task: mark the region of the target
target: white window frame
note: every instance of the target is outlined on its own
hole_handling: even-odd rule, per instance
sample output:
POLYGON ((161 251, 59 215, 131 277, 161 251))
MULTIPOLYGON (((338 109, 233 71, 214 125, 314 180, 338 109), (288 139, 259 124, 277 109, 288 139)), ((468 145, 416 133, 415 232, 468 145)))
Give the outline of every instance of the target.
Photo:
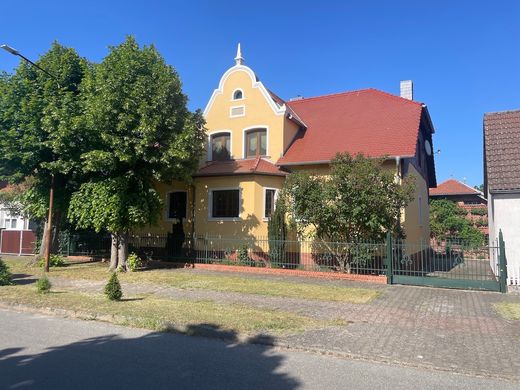
POLYGON ((184 219, 188 219, 189 201, 188 195, 188 191, 186 190, 171 190, 166 193, 166 198, 165 202, 166 206, 165 210, 164 219, 165 221, 170 222, 178 221, 181 219, 175 218, 170 218, 169 216, 170 204, 170 194, 174 193, 178 193, 181 192, 186 193, 186 218, 184 219))
POLYGON ((225 130, 217 130, 207 133, 208 138, 207 141, 207 146, 208 144, 207 151, 207 157, 208 161, 213 161, 212 150, 212 144, 211 140, 212 136, 218 134, 222 133, 226 133, 229 134, 230 142, 230 149, 229 151, 230 155, 230 159, 233 159, 232 151, 233 139, 232 135, 232 131, 227 129, 223 129, 225 130))
POLYGON ((229 110, 229 117, 232 118, 244 117, 246 114, 246 109, 245 105, 239 105, 237 106, 231 106, 229 110), (238 115, 233 115, 232 112, 234 108, 243 108, 243 110, 242 114, 238 115))
POLYGON ((264 157, 268 158, 270 156, 269 153, 269 126, 265 125, 254 125, 256 126, 251 126, 247 127, 242 130, 242 141, 243 139, 242 158, 245 159, 252 159, 257 157, 246 157, 246 151, 247 147, 246 142, 246 136, 247 132, 251 130, 264 129, 266 130, 266 154, 264 157))
POLYGON ((231 95, 231 101, 240 101, 245 99, 245 94, 243 90, 244 89, 239 88, 235 88, 237 89, 234 89, 231 95), (238 99, 235 99, 234 96, 237 91, 240 91, 242 94, 242 98, 238 99))
POLYGON ((241 221, 241 212, 243 199, 242 196, 242 189, 238 186, 236 187, 216 187, 208 188, 208 221, 241 221), (226 190, 239 190, 238 213, 238 217, 213 217, 213 191, 223 191, 226 190))
POLYGON ((274 202, 273 207, 273 212, 276 207, 276 202, 278 198, 279 192, 280 191, 278 188, 268 187, 264 187, 263 190, 263 206, 262 219, 265 221, 269 221, 270 217, 266 217, 266 194, 268 190, 274 190, 275 192, 273 202, 274 202))

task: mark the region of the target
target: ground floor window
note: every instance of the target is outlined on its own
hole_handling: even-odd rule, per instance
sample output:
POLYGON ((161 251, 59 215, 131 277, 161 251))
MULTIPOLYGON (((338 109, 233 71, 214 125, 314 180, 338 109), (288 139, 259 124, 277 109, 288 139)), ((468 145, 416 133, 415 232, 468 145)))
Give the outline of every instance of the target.
POLYGON ((210 216, 213 218, 239 218, 239 189, 223 189, 221 190, 211 190, 210 194, 211 196, 211 207, 210 216))
POLYGON ((272 214, 275 208, 276 199, 277 195, 277 189, 267 188, 265 189, 264 204, 264 218, 269 218, 272 214))

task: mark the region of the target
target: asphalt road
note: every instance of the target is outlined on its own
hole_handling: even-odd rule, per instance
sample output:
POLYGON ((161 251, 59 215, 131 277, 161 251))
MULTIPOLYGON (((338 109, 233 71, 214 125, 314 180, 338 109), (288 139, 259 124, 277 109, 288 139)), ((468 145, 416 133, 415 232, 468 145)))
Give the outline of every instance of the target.
POLYGON ((10 311, 0 309, 0 389, 253 389, 465 389, 519 389, 519 384, 495 379, 477 378, 437 371, 342 359, 302 352, 290 352, 265 346, 236 344, 215 339, 152 332, 100 323, 10 311))

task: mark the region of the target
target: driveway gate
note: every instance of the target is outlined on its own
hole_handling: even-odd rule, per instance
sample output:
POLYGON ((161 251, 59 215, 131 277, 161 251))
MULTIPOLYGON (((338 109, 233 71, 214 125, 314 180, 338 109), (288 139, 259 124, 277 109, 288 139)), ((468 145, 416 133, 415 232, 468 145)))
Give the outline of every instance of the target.
POLYGON ((409 243, 387 237, 387 252, 388 282, 396 284, 419 285, 438 287, 485 290, 506 292, 507 274, 504 242, 500 231, 499 240, 487 246, 478 246, 470 245, 454 240, 447 240, 438 245, 409 243))

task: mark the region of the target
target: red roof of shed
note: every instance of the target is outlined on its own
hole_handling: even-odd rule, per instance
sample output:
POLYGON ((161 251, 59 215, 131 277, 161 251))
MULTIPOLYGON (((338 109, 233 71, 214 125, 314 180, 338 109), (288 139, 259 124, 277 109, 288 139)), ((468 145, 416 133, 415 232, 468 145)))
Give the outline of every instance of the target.
POLYGON ((394 156, 410 157, 415 155, 420 121, 423 107, 421 103, 402 98, 388 93, 373 89, 362 90, 308 98, 287 102, 288 106, 305 122, 307 128, 300 137, 295 140, 283 157, 278 160, 278 165, 320 162, 331 161, 338 152, 348 152, 352 154, 362 153, 371 157, 394 156))
POLYGON ((450 179, 440 184, 435 188, 430 188, 430 195, 482 195, 481 192, 463 183, 454 179, 450 179))

